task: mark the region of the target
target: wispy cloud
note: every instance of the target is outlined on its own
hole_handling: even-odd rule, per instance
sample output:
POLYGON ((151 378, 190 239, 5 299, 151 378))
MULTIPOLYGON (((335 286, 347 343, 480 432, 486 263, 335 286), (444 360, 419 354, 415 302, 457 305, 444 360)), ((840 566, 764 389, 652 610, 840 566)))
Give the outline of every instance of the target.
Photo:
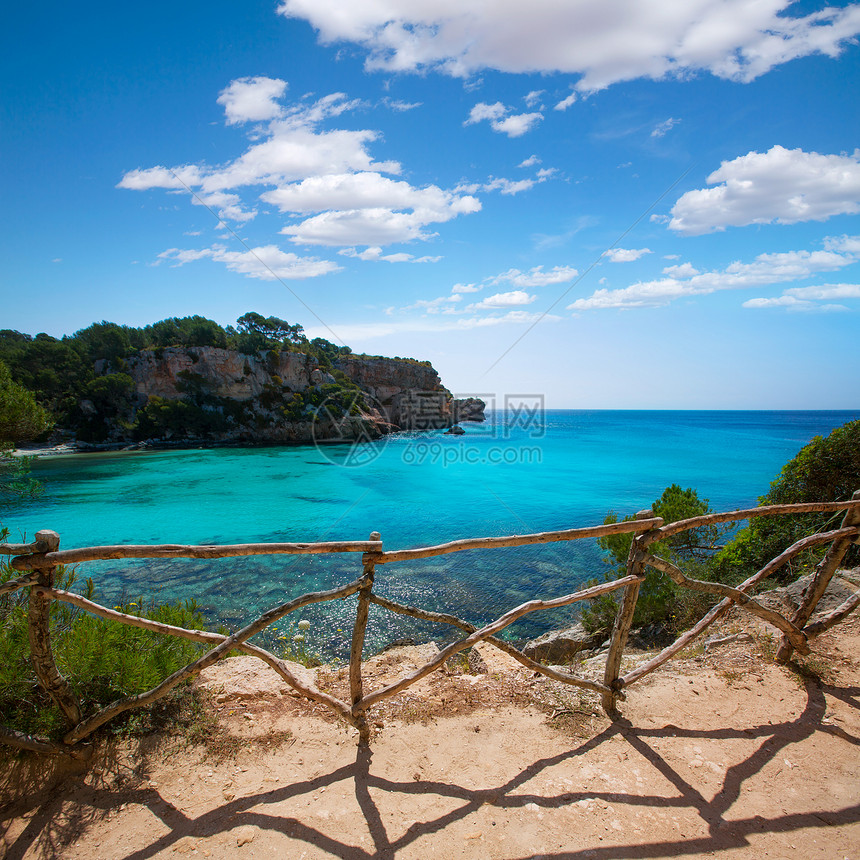
POLYGON ((674 127, 682 121, 680 119, 672 118, 670 117, 653 128, 650 135, 653 138, 661 138, 674 127))
MULTIPOLYGON (((219 94, 228 125, 268 121, 265 126, 254 126, 251 145, 239 158, 213 168, 204 163, 169 168, 160 166, 130 170, 122 178, 118 187, 139 191, 153 189, 190 192, 193 204, 209 206, 223 222, 243 223, 258 215, 258 208, 243 201, 241 194, 257 195, 255 201, 274 205, 284 214, 308 216, 297 222, 290 220, 279 230, 295 244, 355 247, 362 244, 371 247, 428 239, 436 235, 428 226, 480 211, 479 199, 432 185, 418 187, 382 174, 400 174, 402 165, 395 161, 374 161, 368 147, 380 137, 376 130, 321 129, 321 125, 357 108, 362 102, 335 92, 314 100, 306 99, 287 105, 279 103, 288 85, 282 80, 259 77, 235 79, 219 94)), ((413 109, 417 103, 389 102, 393 110, 413 109)), ((515 193, 518 188, 502 189, 504 193, 515 193)))
POLYGON ((524 135, 543 119, 543 114, 538 111, 534 112, 517 114, 511 113, 511 109, 499 101, 492 104, 478 102, 471 110, 468 118, 463 123, 464 127, 486 121, 489 122, 494 131, 506 134, 512 138, 524 135))
MULTIPOLYGON (((624 309, 661 307, 678 299, 706 295, 718 291, 743 289, 770 284, 785 283, 805 279, 821 272, 837 270, 856 262, 857 258, 853 253, 841 253, 832 250, 804 251, 759 254, 752 263, 735 262, 722 270, 700 272, 687 263, 669 268, 670 275, 660 279, 636 282, 628 287, 614 290, 603 288, 596 291, 589 297, 579 299, 568 306, 568 310, 579 311, 601 309, 624 309)), ((854 237, 842 237, 844 241, 854 237)))
POLYGON ((608 258, 611 262, 616 263, 632 262, 647 254, 653 253, 648 248, 634 249, 614 248, 604 252, 603 256, 608 258))

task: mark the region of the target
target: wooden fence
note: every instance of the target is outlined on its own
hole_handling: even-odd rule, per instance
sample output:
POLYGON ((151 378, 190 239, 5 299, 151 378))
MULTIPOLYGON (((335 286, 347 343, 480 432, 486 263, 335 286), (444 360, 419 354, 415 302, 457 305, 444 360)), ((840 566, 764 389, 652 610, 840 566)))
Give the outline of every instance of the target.
POLYGON ((259 658, 302 696, 329 707, 358 731, 362 742, 369 742, 368 710, 439 668, 453 655, 483 640, 502 650, 526 667, 565 684, 600 692, 605 712, 616 719, 618 700, 625 700, 625 690, 681 651, 735 604, 765 620, 783 632, 776 659, 786 662, 794 651, 809 654, 809 641, 845 618, 860 602, 859 592, 815 624, 807 624, 850 544, 860 542, 860 489, 850 501, 778 505, 706 515, 667 524, 647 510, 631 521, 535 534, 460 540, 435 546, 387 552, 377 531, 366 541, 196 546, 176 545, 121 545, 59 550, 60 537, 53 531, 39 531, 31 544, 0 544, 0 553, 14 556, 10 566, 24 575, 0 585, 0 595, 29 588, 28 629, 32 663, 39 683, 64 713, 69 729, 60 744, 0 726, 0 742, 45 754, 87 755, 87 746, 82 742, 101 726, 124 711, 148 705, 236 649, 259 658), (232 635, 186 629, 109 609, 79 595, 53 587, 56 567, 106 559, 143 558, 218 558, 257 555, 289 555, 361 552, 362 573, 356 580, 331 590, 309 593, 272 608, 232 635), (577 540, 633 532, 625 577, 552 599, 527 601, 480 628, 454 616, 398 604, 372 592, 378 566, 461 552, 577 540), (71 687, 56 666, 51 647, 50 610, 52 601, 63 601, 102 618, 211 646, 207 652, 146 692, 122 698, 86 715, 71 687), (651 553, 648 547, 664 539, 697 527, 746 520, 753 517, 845 511, 840 527, 800 539, 737 587, 689 578, 672 563, 651 553), (565 606, 622 589, 601 683, 534 661, 496 634, 518 619, 535 611, 565 606), (248 640, 272 623, 308 605, 344 598, 358 595, 349 666, 349 701, 343 701, 296 677, 285 661, 248 640), (370 603, 393 612, 457 628, 467 634, 442 649, 424 665, 394 683, 366 693, 362 679, 362 654, 370 603), (622 675, 620 669, 645 569, 651 566, 681 586, 723 597, 698 623, 645 663, 622 675), (804 550, 829 542, 830 546, 819 564, 796 612, 790 619, 756 601, 748 592, 804 550))

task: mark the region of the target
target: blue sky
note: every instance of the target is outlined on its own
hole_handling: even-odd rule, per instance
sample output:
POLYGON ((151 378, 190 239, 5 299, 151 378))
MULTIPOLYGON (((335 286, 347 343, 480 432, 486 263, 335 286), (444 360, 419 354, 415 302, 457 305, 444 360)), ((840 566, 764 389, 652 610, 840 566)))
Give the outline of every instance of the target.
POLYGON ((201 314, 228 325, 248 309, 302 323, 307 331, 365 352, 430 359, 456 394, 545 394, 549 406, 577 408, 857 408, 857 346, 860 329, 860 113, 857 109, 860 4, 742 0, 536 0, 530 4, 479 0, 311 0, 156 3, 21 5, 7 13, 0 53, 6 84, 0 105, 0 178, 6 213, 2 235, 2 327, 61 336, 101 319, 138 326, 170 316, 201 314))

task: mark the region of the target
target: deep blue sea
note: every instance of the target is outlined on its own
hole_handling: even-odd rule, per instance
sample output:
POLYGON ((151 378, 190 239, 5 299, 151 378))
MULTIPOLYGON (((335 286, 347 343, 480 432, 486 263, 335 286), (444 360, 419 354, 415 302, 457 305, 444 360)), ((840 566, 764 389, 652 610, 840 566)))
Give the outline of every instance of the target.
MULTIPOLYGON (((860 410, 823 412, 522 410, 519 414, 494 412, 486 424, 465 424, 466 436, 454 437, 440 432, 399 434, 359 446, 232 448, 78 455, 38 460, 33 475, 45 483, 44 496, 3 514, 15 540, 43 528, 59 531, 63 548, 122 543, 221 543, 365 539, 376 529, 391 550, 472 537, 553 530, 599 523, 610 509, 626 515, 649 506, 671 482, 694 488, 718 511, 753 505, 790 458, 813 437, 860 416, 860 410)), ((235 628, 267 608, 305 592, 348 582, 360 573, 359 554, 334 556, 262 557, 210 561, 190 560, 91 563, 80 567, 79 578, 93 576, 99 596, 110 605, 123 598, 196 599, 213 621, 235 628)), ((378 568, 375 589, 390 598, 484 622, 529 598, 563 595, 588 577, 601 575, 606 566, 594 541, 464 553, 378 568)), ((310 646, 328 656, 347 654, 354 600, 304 610, 311 623, 310 646)), ((397 638, 448 632, 372 609, 368 647, 371 651, 397 638)), ((572 620, 573 609, 534 615, 511 630, 511 638, 530 637, 572 620)))

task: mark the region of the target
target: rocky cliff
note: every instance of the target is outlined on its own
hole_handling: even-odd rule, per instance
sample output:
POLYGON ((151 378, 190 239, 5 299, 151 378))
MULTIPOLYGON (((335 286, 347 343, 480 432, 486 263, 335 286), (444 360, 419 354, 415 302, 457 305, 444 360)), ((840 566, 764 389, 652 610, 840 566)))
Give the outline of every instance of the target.
POLYGON ((301 392, 315 384, 335 382, 330 374, 322 374, 317 359, 305 353, 268 351, 250 355, 215 347, 181 348, 174 347, 160 350, 143 350, 126 361, 127 371, 134 381, 136 394, 145 399, 153 396, 171 399, 180 399, 192 385, 204 386, 211 395, 240 402, 259 398, 267 388, 275 386, 285 393, 301 392))
MULTIPOLYGON (((483 402, 474 400, 454 401, 429 362, 343 354, 324 368, 315 356, 296 350, 268 350, 250 354, 211 346, 144 349, 123 360, 121 369, 99 361, 95 373, 107 375, 120 371, 131 381, 125 418, 104 414, 108 441, 116 443, 133 441, 127 427, 134 426, 133 440, 160 443, 180 443, 200 440, 218 443, 277 443, 365 439, 404 429, 414 430, 450 427, 456 420, 483 420, 483 402)), ((81 409, 99 421, 99 405, 82 400, 81 409)))

